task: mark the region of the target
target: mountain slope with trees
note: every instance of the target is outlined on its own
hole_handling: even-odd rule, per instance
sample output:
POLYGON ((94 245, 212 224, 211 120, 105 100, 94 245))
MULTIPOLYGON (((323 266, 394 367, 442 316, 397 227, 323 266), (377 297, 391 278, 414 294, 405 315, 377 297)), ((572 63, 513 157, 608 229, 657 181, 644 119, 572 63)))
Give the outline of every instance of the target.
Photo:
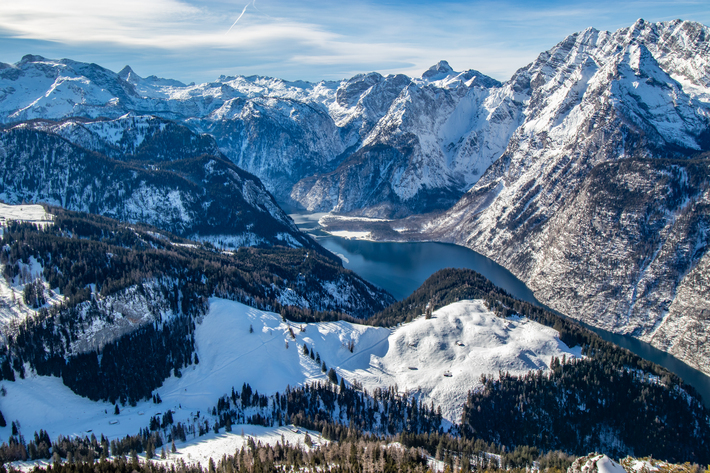
POLYGON ((33 287, 25 303, 35 303, 34 315, 2 329, 6 344, 2 354, 5 380, 14 378, 13 370, 23 377, 25 363, 42 375, 61 376, 68 387, 90 398, 134 402, 149 395, 167 377, 193 362, 195 321, 209 310, 208 298, 216 296, 236 300, 265 309, 278 311, 289 305, 288 312, 306 318, 366 317, 392 303, 394 298, 342 267, 338 259, 312 250, 284 248, 262 249, 249 248, 231 252, 218 251, 210 243, 199 244, 178 238, 152 227, 120 223, 108 218, 51 208, 55 223, 41 229, 32 224, 9 222, 4 230, 0 258, 6 283, 18 287, 33 287), (57 304, 38 303, 37 294, 44 295, 47 291, 61 295, 57 304), (27 278, 27 267, 42 269, 27 278))
MULTIPOLYGON (((319 245, 298 230, 292 221, 279 207, 257 178, 240 169, 220 155, 196 154, 212 147, 188 147, 189 152, 183 151, 177 142, 185 140, 186 129, 174 128, 172 135, 167 131, 145 149, 132 150, 137 154, 124 154, 121 150, 109 149, 117 160, 71 143, 59 135, 41 129, 45 123, 35 123, 36 127, 20 126, 0 131, 0 161, 3 171, 0 183, 0 197, 7 203, 37 202, 61 206, 68 209, 104 215, 127 222, 140 222, 156 226, 185 237, 204 240, 226 247, 278 245, 309 248, 323 252, 319 245), (172 140, 178 150, 164 149, 166 155, 155 154, 152 149, 172 140)), ((191 133, 189 137, 199 141, 199 137, 191 133)))

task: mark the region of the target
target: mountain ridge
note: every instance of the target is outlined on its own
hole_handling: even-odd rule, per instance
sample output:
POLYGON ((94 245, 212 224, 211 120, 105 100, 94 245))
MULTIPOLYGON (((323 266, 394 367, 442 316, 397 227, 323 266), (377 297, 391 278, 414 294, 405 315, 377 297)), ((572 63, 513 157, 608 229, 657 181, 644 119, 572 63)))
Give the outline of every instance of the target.
POLYGON ((220 151, 233 162, 258 176, 280 200, 296 201, 308 209, 382 218, 403 218, 424 211, 432 214, 391 225, 385 238, 435 239, 469 246, 505 266, 531 287, 545 304, 601 326, 646 340, 706 372, 710 369, 710 351, 705 347, 709 323, 708 295, 703 288, 708 245, 707 190, 701 164, 693 161, 710 150, 710 31, 702 24, 678 20, 656 23, 640 20, 613 33, 590 28, 569 36, 501 84, 472 70, 457 74, 443 61, 418 78, 370 73, 339 82, 290 82, 260 77, 222 77, 211 83, 183 86, 141 81, 143 89, 98 66, 28 56, 16 65, 4 65, 0 73, 2 122, 73 115, 117 121, 117 128, 148 111, 199 133, 210 133, 220 151), (609 199, 596 199, 593 193, 604 193, 609 199))
POLYGON ((679 21, 651 24, 641 20, 612 34, 591 29, 572 35, 516 73, 499 91, 524 108, 523 121, 512 135, 504 151, 472 188, 449 210, 387 223, 363 220, 355 223, 331 217, 325 222, 331 231, 346 228, 372 231, 372 239, 403 240, 437 240, 463 245, 482 253, 510 270, 533 290, 539 300, 554 309, 610 331, 633 335, 666 351, 705 373, 710 373, 710 354, 706 346, 710 309, 702 268, 707 266, 708 231, 707 140, 710 111, 710 67, 705 56, 698 56, 696 68, 686 47, 691 44, 696 52, 710 48, 710 31, 703 25, 679 21))

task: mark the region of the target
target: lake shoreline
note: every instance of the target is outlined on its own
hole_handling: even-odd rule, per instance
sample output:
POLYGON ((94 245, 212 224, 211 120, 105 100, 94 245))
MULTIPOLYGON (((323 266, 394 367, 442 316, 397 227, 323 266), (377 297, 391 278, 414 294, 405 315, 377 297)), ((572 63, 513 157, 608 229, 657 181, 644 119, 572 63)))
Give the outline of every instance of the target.
POLYGON ((296 212, 290 215, 298 227, 310 235, 324 247, 342 259, 343 265, 368 281, 388 291, 398 300, 404 299, 417 289, 426 279, 440 269, 449 267, 471 269, 480 273, 494 284, 508 292, 515 297, 537 305, 556 314, 578 323, 606 340, 629 350, 639 356, 662 366, 680 377, 699 392, 706 406, 710 408, 710 377, 667 353, 631 336, 617 334, 592 326, 554 310, 537 300, 531 290, 522 281, 501 265, 472 249, 452 243, 410 238, 412 232, 399 232, 392 234, 391 220, 332 216, 327 213, 296 212), (368 230, 368 223, 380 229, 368 230), (381 228, 389 228, 388 232, 382 232, 381 228), (327 225, 337 220, 338 225, 327 225), (386 236, 399 237, 390 239, 386 236), (323 228, 321 222, 328 226, 323 228))

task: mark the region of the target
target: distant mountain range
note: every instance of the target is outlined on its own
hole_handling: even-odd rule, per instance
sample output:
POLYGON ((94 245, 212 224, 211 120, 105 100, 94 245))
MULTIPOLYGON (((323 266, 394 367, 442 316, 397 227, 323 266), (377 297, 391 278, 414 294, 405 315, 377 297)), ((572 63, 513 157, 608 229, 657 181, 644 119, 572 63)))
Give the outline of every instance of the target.
POLYGON ((310 246, 265 192, 312 210, 397 220, 378 224, 373 237, 404 240, 435 239, 465 245, 501 263, 527 283, 541 301, 566 314, 606 329, 639 337, 710 374, 710 322, 708 153, 710 149, 710 28, 683 20, 653 24, 641 20, 614 33, 590 29, 571 35, 502 83, 473 70, 457 73, 443 60, 418 78, 372 73, 337 82, 292 82, 262 77, 225 77, 200 85, 137 75, 128 67, 117 74, 96 65, 27 55, 15 65, 0 64, 0 120, 3 124, 0 157, 6 162, 0 197, 13 202, 42 200, 134 221, 146 221, 185 236, 241 244, 310 246), (255 231, 248 222, 258 213, 267 231, 255 231))

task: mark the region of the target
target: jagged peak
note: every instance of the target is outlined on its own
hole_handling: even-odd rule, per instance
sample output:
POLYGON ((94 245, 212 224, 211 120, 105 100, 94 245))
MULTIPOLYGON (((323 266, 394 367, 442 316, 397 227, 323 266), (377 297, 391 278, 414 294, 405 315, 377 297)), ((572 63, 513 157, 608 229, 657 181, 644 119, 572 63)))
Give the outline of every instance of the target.
POLYGON ((24 56, 23 56, 19 63, 22 64, 34 62, 44 62, 48 61, 47 59, 42 56, 38 55, 28 54, 24 56))
POLYGON ((138 77, 136 73, 135 73, 129 65, 126 65, 120 72, 119 70, 118 76, 122 79, 126 80, 130 77, 138 77))
POLYGON ((456 72, 453 69, 446 60, 441 60, 436 64, 431 67, 426 71, 422 74, 422 78, 425 79, 436 80, 445 77, 456 72))

